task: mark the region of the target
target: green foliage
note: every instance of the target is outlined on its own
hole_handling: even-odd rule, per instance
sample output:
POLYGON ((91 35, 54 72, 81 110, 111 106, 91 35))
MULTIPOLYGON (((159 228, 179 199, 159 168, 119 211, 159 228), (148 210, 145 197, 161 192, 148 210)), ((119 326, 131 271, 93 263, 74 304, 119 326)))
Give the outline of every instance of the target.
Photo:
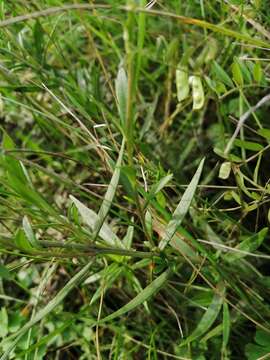
POLYGON ((270 149, 269 102, 269 11, 264 1, 188 1, 116 1, 96 2, 52 0, 2 1, 0 5, 0 144, 0 358, 22 360, 75 359, 256 359, 269 357, 270 310, 269 251, 269 153, 270 149))
POLYGON ((255 335, 254 342, 254 343, 247 344, 245 349, 245 353, 248 360, 255 360, 261 358, 265 358, 266 360, 270 352, 270 338, 269 333, 265 332, 261 330, 257 330, 255 335))

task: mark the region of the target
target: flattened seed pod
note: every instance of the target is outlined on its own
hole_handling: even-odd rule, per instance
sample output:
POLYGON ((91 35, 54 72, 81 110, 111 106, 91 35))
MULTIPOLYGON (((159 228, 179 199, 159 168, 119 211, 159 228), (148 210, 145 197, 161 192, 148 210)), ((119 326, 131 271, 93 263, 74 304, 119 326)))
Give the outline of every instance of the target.
POLYGON ((178 67, 176 70, 176 78, 177 98, 179 102, 180 102, 187 98, 189 94, 189 84, 187 68, 185 67, 178 67))
POLYGON ((201 80, 199 76, 192 76, 190 77, 190 81, 192 88, 193 106, 193 110, 197 110, 202 108, 204 104, 204 92, 201 80))

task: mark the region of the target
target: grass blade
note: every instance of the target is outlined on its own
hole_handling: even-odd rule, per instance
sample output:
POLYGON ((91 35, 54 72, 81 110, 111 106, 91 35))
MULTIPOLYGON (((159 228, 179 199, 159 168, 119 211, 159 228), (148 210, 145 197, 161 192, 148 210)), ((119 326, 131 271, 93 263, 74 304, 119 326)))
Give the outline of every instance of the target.
POLYGON ((204 163, 204 159, 202 159, 196 172, 191 181, 189 185, 185 191, 181 200, 174 212, 171 220, 167 226, 165 235, 162 239, 159 245, 160 250, 164 250, 164 249, 171 240, 176 232, 178 227, 181 225, 183 219, 187 213, 194 195, 200 178, 204 163))

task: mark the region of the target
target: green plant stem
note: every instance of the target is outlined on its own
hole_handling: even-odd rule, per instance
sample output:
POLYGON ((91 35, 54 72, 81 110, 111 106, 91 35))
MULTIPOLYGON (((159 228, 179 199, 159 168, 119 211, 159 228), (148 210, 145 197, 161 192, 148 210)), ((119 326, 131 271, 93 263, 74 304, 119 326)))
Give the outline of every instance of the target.
POLYGON ((104 255, 106 254, 117 255, 134 257, 143 258, 151 258, 154 256, 159 256, 159 254, 158 253, 150 252, 143 252, 139 251, 122 249, 105 247, 100 247, 88 245, 78 244, 68 244, 60 242, 54 241, 50 241, 42 240, 44 241, 39 241, 39 244, 44 247, 53 248, 63 248, 73 250, 77 250, 85 252, 89 254, 90 253, 94 255, 104 255))

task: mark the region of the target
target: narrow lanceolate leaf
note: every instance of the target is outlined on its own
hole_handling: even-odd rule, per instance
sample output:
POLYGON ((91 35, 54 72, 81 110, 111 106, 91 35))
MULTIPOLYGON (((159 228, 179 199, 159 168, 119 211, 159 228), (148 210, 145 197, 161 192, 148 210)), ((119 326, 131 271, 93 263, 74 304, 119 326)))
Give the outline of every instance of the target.
POLYGON ((78 285, 86 276, 89 270, 92 265, 93 261, 91 261, 86 265, 76 274, 72 278, 45 307, 37 312, 34 317, 23 326, 19 331, 12 335, 6 338, 0 343, 0 348, 6 343, 5 350, 4 354, 1 356, 0 360, 5 360, 9 358, 9 355, 24 334, 37 323, 44 318, 58 306, 74 287, 78 285), (9 344, 9 346, 6 345, 9 344))
POLYGON ((233 79, 239 86, 243 86, 244 84, 243 76, 241 70, 241 68, 237 60, 235 60, 232 65, 232 69, 233 79))
POLYGON ((240 259, 255 251, 262 243, 264 240, 268 232, 268 228, 264 228, 259 232, 244 240, 235 248, 234 247, 235 252, 226 254, 224 257, 227 262, 232 262, 240 259))
POLYGON ((234 85, 230 77, 220 65, 215 61, 213 61, 212 68, 212 69, 216 76, 218 80, 219 80, 226 85, 232 88, 234 85))
MULTIPOLYGON (((70 198, 75 205, 79 212, 85 224, 93 231, 95 222, 97 221, 98 215, 91 209, 90 209, 77 199, 74 196, 70 195, 70 198)), ((112 230, 108 224, 104 222, 100 230, 99 235, 102 240, 108 245, 112 246, 113 245, 120 245, 121 241, 120 240, 117 236, 112 230)))
POLYGON ((105 293, 107 289, 111 288, 113 284, 119 277, 123 271, 123 267, 119 266, 115 263, 111 264, 117 266, 109 266, 105 268, 103 273, 102 274, 103 282, 103 286, 98 286, 97 289, 93 295, 91 301, 90 300, 90 305, 94 304, 100 297, 103 292, 105 293))
POLYGON ((127 232, 124 238, 123 239, 123 244, 126 249, 131 249, 133 239, 134 231, 134 226, 132 225, 131 224, 128 228, 127 232))
POLYGON ((95 222, 93 232, 93 238, 95 239, 98 235, 101 228, 107 216, 111 206, 118 184, 120 175, 120 171, 123 155, 125 144, 125 142, 123 138, 122 144, 117 162, 115 168, 114 172, 107 190, 103 201, 99 211, 98 213, 98 217, 95 222))
POLYGON ((195 193, 202 171, 204 163, 204 159, 202 159, 197 170, 190 183, 183 195, 180 202, 174 212, 172 218, 167 226, 165 234, 160 243, 159 247, 162 251, 171 240, 176 232, 178 227, 181 225, 182 221, 187 213, 189 209, 190 205, 195 193))
POLYGON ((27 217, 28 216, 24 216, 23 221, 23 228, 26 236, 31 245, 35 248, 39 248, 40 246, 33 231, 32 227, 27 217))
POLYGON ((120 67, 117 76, 115 83, 117 102, 118 100, 118 108, 121 122, 122 126, 124 125, 126 117, 127 102, 128 86, 128 82, 126 73, 123 67, 120 67))
POLYGON ((258 134, 267 139, 270 139, 270 129, 262 128, 257 131, 258 133, 258 134))
POLYGON ((264 147, 259 143, 248 141, 237 139, 234 140, 234 145, 235 145, 242 148, 253 151, 259 151, 263 150, 264 147))
POLYGON ((109 315, 100 321, 100 323, 102 323, 113 320, 115 318, 121 316, 126 313, 134 309, 145 302, 161 289, 162 287, 166 282, 170 274, 170 270, 168 269, 164 272, 145 288, 134 298, 128 303, 122 307, 120 309, 109 315))
MULTIPOLYGON (((170 245, 174 248, 182 254, 180 255, 187 257, 194 262, 198 262, 200 259, 199 257, 194 250, 189 244, 189 242, 193 240, 192 239, 191 235, 186 232, 184 236, 183 232, 184 234, 184 228, 180 228, 176 234, 173 237, 170 242, 170 245)), ((166 234, 166 228, 164 224, 162 223, 161 219, 154 215, 152 218, 152 222, 153 228, 160 238, 164 238, 166 234)))
POLYGON ((22 250, 28 253, 29 252, 33 251, 33 247, 27 238, 24 231, 22 229, 18 229, 15 234, 14 238, 14 242, 15 246, 21 250, 22 250))
POLYGON ((152 199, 170 182, 173 176, 174 175, 170 174, 163 177, 155 184, 154 184, 150 190, 145 203, 144 208, 147 208, 147 206, 152 199))
POLYGON ((216 293, 213 297, 212 301, 204 315, 202 317, 197 326, 191 335, 179 345, 182 346, 192 342, 206 333, 210 328, 213 324, 217 317, 221 309, 224 300, 223 298, 225 290, 223 283, 219 287, 219 293, 216 293))
POLYGON ((163 177, 152 187, 149 195, 152 196, 154 196, 166 186, 171 180, 173 176, 174 175, 170 174, 163 177))
POLYGON ((222 347, 223 351, 225 350, 229 340, 230 332, 230 314, 228 304, 225 302, 224 301, 223 308, 223 336, 222 347))

